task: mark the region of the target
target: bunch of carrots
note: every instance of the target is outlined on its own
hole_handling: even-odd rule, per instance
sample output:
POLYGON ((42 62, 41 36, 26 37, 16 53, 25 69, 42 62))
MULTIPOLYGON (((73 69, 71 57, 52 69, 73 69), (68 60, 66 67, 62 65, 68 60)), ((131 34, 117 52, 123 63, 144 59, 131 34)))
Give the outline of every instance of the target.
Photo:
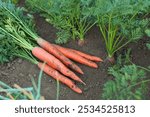
POLYGON ((72 49, 62 47, 58 45, 52 44, 47 41, 43 39, 39 36, 33 31, 32 30, 26 21, 24 20, 26 16, 22 15, 24 11, 20 8, 9 2, 9 3, 4 2, 0 1, 0 9, 4 11, 3 16, 2 18, 1 16, 1 21, 3 21, 0 25, 0 30, 3 34, 8 35, 12 40, 13 38, 13 42, 17 44, 20 49, 13 53, 17 56, 19 56, 29 60, 33 63, 37 65, 40 69, 42 69, 42 65, 44 61, 46 64, 43 70, 44 72, 53 78, 60 81, 61 82, 69 87, 74 91, 78 93, 82 93, 82 90, 76 86, 74 82, 72 80, 80 82, 84 84, 86 84, 71 70, 73 70, 81 74, 84 74, 80 67, 76 65, 73 61, 75 61, 93 68, 98 68, 98 65, 94 62, 100 62, 103 60, 100 58, 95 56, 89 55, 79 51, 72 49))

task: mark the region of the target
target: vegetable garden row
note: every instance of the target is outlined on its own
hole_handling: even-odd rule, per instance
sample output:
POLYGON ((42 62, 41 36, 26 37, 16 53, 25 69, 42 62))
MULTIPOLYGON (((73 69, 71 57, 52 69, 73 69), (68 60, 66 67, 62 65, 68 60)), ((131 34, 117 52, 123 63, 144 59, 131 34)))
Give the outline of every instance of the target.
MULTIPOLYGON (((25 0, 25 7, 18 7, 15 0, 0 0, 0 44, 0 63, 3 64, 10 61, 15 57, 20 57, 25 59, 36 65, 42 70, 39 76, 39 83, 37 88, 32 95, 30 91, 34 88, 23 88, 16 86, 14 89, 2 82, 0 82, 0 92, 9 93, 5 98, 3 94, 0 97, 2 99, 41 99, 40 90, 41 77, 42 71, 49 75, 52 78, 56 79, 57 84, 63 83, 75 92, 80 94, 83 93, 82 89, 77 86, 76 82, 79 82, 86 86, 86 82, 76 74, 76 72, 83 75, 86 74, 75 62, 97 69, 98 69, 98 62, 102 63, 111 62, 111 67, 108 68, 108 74, 112 75, 115 78, 106 82, 103 86, 103 90, 102 99, 146 99, 148 84, 150 79, 147 77, 150 71, 149 67, 147 68, 136 65, 130 60, 130 49, 123 56, 121 52, 128 44, 138 42, 146 36, 150 38, 150 20, 149 16, 150 10, 150 0, 25 0), (99 33, 102 37, 103 42, 108 57, 101 56, 97 57, 97 56, 86 53, 70 48, 63 47, 63 44, 67 43, 70 41, 77 40, 80 48, 84 47, 86 44, 86 35, 89 30, 95 26, 99 28, 99 33), (50 24, 57 29, 55 44, 49 42, 43 39, 37 32, 35 28, 33 13, 38 13, 50 24), (14 98, 13 95, 17 96, 16 92, 22 95, 17 98, 14 98)), ((145 46, 150 50, 150 45, 148 41, 145 46)))

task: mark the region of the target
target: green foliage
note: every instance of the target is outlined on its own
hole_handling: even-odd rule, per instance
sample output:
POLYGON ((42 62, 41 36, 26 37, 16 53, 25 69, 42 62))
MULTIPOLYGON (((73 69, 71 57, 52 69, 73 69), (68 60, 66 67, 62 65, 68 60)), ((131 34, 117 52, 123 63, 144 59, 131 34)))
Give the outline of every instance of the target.
POLYGON ((40 12, 42 16, 44 16, 46 20, 47 21, 51 24, 53 24, 58 30, 56 43, 66 43, 69 39, 73 38, 74 39, 78 38, 84 41, 84 37, 86 33, 94 24, 98 22, 98 25, 105 41, 106 47, 108 54, 109 57, 112 57, 116 51, 117 51, 129 43, 129 42, 136 41, 142 37, 144 33, 143 32, 149 21, 149 20, 142 17, 146 15, 145 14, 149 13, 150 7, 150 1, 148 0, 56 0, 58 1, 52 0, 41 0, 43 1, 35 0, 26 0, 28 5, 29 6, 36 11, 40 12), (98 21, 95 20, 98 19, 98 21), (63 31, 64 35, 62 33, 63 31))
POLYGON ((125 65, 130 65, 131 64, 130 57, 131 53, 131 49, 128 49, 128 50, 121 54, 117 56, 116 64, 114 65, 113 66, 114 69, 119 69, 125 65))
POLYGON ((150 50, 150 43, 147 43, 146 45, 149 50, 150 50))
POLYGON ((147 87, 148 87, 146 83, 150 81, 149 78, 147 81, 144 70, 140 69, 135 65, 126 65, 123 67, 118 69, 112 68, 114 67, 109 68, 109 74, 113 75, 114 79, 112 80, 110 80, 104 84, 103 92, 102 97, 104 99, 109 99, 114 100, 112 99, 124 100, 141 99, 146 99, 147 87))
POLYGON ((148 0, 104 0, 96 0, 96 6, 94 11, 94 15, 97 16, 98 21, 98 25, 103 36, 105 43, 107 52, 109 57, 112 57, 116 51, 117 51, 126 45, 130 42, 137 40, 143 36, 144 35, 143 31, 149 22, 149 19, 145 19, 141 16, 143 16, 143 14, 148 13, 148 10, 150 6, 150 1, 148 0))
POLYGON ((11 1, 12 3, 16 4, 21 0, 2 0, 5 2, 11 1))
POLYGON ((150 19, 146 18, 142 19, 143 18, 134 18, 134 19, 127 21, 122 26, 121 24, 121 29, 122 35, 129 39, 131 39, 132 43, 133 42, 137 41, 144 36, 144 31, 147 27, 149 23, 150 19))
POLYGON ((150 29, 146 29, 145 32, 146 33, 149 38, 150 36, 150 29))
POLYGON ((96 22, 93 22, 92 18, 92 13, 90 9, 93 5, 95 3, 91 0, 56 0, 58 1, 52 0, 40 0, 42 1, 36 0, 26 0, 28 5, 31 7, 35 10, 40 12, 42 16, 44 16, 47 22, 48 22, 58 29, 59 32, 57 34, 58 40, 55 41, 58 43, 65 43, 71 38, 75 39, 78 38, 82 40, 84 40, 84 37, 86 33, 96 22), (61 32, 66 33, 65 36, 61 34, 63 33, 61 32))
POLYGON ((148 84, 146 83, 150 82, 150 79, 147 78, 145 72, 150 72, 149 68, 147 68, 133 64, 130 58, 131 49, 128 49, 123 55, 119 55, 117 58, 117 60, 116 64, 108 69, 108 73, 113 76, 113 79, 106 82, 104 85, 102 97, 104 99, 113 99, 117 100, 117 99, 121 100, 134 99, 146 99, 147 92, 148 86, 148 84))
MULTIPOLYGON (((150 29, 146 29, 145 32, 146 33, 149 38, 150 36, 150 29)), ((146 43, 147 48, 150 50, 150 40, 149 43, 146 43)))
POLYGON ((16 4, 20 1, 18 0, 3 0, 1 1, 7 2, 11 1, 12 2, 15 4, 16 4))
POLYGON ((13 3, 9 2, 3 2, 0 0, 0 10, 2 11, 1 13, 1 17, 0 21, 1 19, 0 28, 1 32, 2 32, 8 35, 9 32, 9 36, 14 38, 14 37, 18 38, 22 37, 23 38, 27 38, 27 40, 31 38, 36 37, 34 33, 34 30, 33 19, 32 15, 28 14, 25 17, 24 12, 24 8, 16 7, 13 3))
POLYGON ((15 56, 13 54, 14 52, 17 48, 15 44, 14 44, 10 38, 10 37, 7 36, 1 33, 0 34, 0 63, 10 62, 9 61, 15 56))
POLYGON ((16 7, 16 5, 9 1, 10 2, 3 2, 0 0, 0 5, 1 17, 0 21, 1 20, 0 26, 2 27, 6 26, 7 28, 7 24, 12 23, 14 27, 18 29, 18 33, 22 35, 22 36, 29 35, 29 36, 33 34, 34 35, 33 33, 35 33, 34 27, 33 16, 30 14, 26 14, 26 15, 24 14, 26 11, 24 7, 16 7))
MULTIPOLYGON (((10 37, 5 34, 1 32, 0 33, 0 63, 2 63, 7 62, 13 58, 13 53, 12 55, 13 52, 16 48, 14 43, 11 42, 13 41, 9 38, 10 37)), ((0 4, 0 26, 3 25, 3 19, 1 18, 5 18, 4 17, 3 11, 0 4)))
POLYGON ((58 44, 64 44, 68 42, 70 40, 68 39, 72 37, 70 37, 70 32, 65 30, 59 30, 61 31, 57 32, 57 38, 55 42, 58 44))
POLYGON ((25 9, 23 8, 17 7, 12 3, 10 1, 4 2, 0 0, 0 44, 1 42, 0 49, 0 53, 1 51, 0 58, 0 63, 7 62, 13 57, 18 49, 20 49, 19 45, 23 46, 24 48, 25 44, 25 43, 21 45, 21 40, 22 38, 26 38, 26 42, 30 42, 31 44, 31 41, 28 41, 31 39, 31 35, 36 36, 33 34, 34 30, 33 19, 32 15, 28 14, 25 17, 24 13, 25 9))
POLYGON ((12 0, 13 3, 17 4, 19 1, 20 0, 12 0))

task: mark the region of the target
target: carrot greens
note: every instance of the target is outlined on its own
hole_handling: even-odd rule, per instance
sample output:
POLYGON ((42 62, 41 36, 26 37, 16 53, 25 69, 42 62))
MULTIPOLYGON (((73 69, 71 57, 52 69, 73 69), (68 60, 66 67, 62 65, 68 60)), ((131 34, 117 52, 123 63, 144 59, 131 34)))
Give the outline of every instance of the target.
POLYGON ((141 13, 145 13, 150 6, 150 2, 147 0, 142 0, 138 1, 132 0, 134 1, 128 0, 96 0, 96 4, 95 11, 94 15, 97 17, 98 23, 99 28, 102 35, 103 36, 106 47, 106 48, 108 55, 108 60, 113 63, 114 63, 114 54, 123 47, 127 45, 129 43, 139 39, 143 36, 143 30, 147 25, 149 21, 149 20, 141 18, 141 20, 139 17, 141 13))
POLYGON ((27 4, 34 9, 35 9, 40 12, 42 16, 44 16, 47 22, 48 22, 58 29, 58 34, 57 32, 58 39, 57 37, 56 43, 66 43, 70 38, 74 39, 78 38, 79 40, 79 44, 81 41, 81 46, 84 41, 85 37, 85 35, 90 28, 92 28, 92 26, 96 24, 96 20, 95 22, 92 18, 92 14, 91 10, 94 4, 93 0, 57 0, 57 2, 54 0, 41 0, 43 1, 35 0, 27 0, 27 4))
POLYGON ((102 97, 104 99, 112 100, 116 99, 121 100, 127 100, 134 99, 138 100, 142 99, 146 99, 146 95, 148 92, 147 93, 148 84, 146 84, 150 82, 150 80, 146 78, 146 75, 144 70, 143 69, 139 69, 136 65, 132 64, 134 65, 125 65, 124 67, 118 68, 117 69, 113 67, 109 68, 109 74, 110 74, 114 77, 113 80, 110 80, 104 84, 103 92, 102 97))

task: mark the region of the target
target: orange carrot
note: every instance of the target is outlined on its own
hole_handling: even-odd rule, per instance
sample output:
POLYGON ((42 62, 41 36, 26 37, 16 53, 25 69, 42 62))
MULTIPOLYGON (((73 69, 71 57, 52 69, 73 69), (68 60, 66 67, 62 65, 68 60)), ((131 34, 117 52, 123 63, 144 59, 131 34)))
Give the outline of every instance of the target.
MULTIPOLYGON (((63 75, 61 74, 57 71, 46 64, 45 65, 43 71, 50 76, 57 80, 58 80, 63 83, 69 87, 74 91, 78 93, 82 93, 82 90, 75 85, 72 81, 63 75)), ((43 63, 38 63, 38 66, 41 70, 43 66, 43 63)))
POLYGON ((44 62, 45 62, 51 67, 59 71, 63 74, 71 78, 84 84, 85 84, 81 79, 70 70, 60 61, 52 55, 47 52, 43 49, 39 47, 34 47, 32 50, 32 54, 39 59, 44 62))
MULTIPOLYGON (((104 61, 99 57, 93 56, 79 51, 73 49, 69 49, 72 51, 78 54, 83 57, 92 61, 100 62, 104 61)), ((66 47, 66 49, 67 49, 67 48, 66 47)))
POLYGON ((87 59, 72 51, 68 49, 66 49, 60 46, 52 44, 60 51, 67 57, 82 64, 84 64, 91 67, 96 68, 98 68, 97 64, 87 59))
POLYGON ((51 54, 58 58, 60 60, 67 66, 76 71, 79 73, 83 74, 83 71, 75 64, 69 59, 60 52, 57 48, 47 41, 41 38, 39 38, 38 37, 37 42, 40 46, 51 54))
POLYGON ((63 47, 62 48, 70 50, 78 54, 83 57, 92 61, 100 62, 103 61, 100 57, 93 56, 79 51, 77 50, 63 47))

